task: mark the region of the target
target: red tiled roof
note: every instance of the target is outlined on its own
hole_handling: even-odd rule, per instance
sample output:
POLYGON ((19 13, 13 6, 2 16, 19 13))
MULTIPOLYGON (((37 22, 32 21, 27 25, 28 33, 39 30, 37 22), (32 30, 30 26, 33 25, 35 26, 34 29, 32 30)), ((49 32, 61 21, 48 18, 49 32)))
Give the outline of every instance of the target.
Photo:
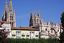
POLYGON ((14 30, 23 30, 32 31, 36 31, 40 30, 35 28, 29 27, 15 27, 11 29, 14 30))

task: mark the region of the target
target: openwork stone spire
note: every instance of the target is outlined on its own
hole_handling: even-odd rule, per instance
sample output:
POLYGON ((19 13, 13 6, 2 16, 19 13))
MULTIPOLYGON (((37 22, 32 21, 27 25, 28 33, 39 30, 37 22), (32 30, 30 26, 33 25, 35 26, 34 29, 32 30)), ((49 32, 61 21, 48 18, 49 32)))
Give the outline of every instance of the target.
POLYGON ((4 8, 4 13, 2 19, 4 21, 8 20, 7 19, 8 9, 8 5, 7 0, 5 0, 5 1, 4 5, 5 3, 4 8))
POLYGON ((9 0, 9 10, 12 11, 13 11, 12 2, 12 0, 9 0))

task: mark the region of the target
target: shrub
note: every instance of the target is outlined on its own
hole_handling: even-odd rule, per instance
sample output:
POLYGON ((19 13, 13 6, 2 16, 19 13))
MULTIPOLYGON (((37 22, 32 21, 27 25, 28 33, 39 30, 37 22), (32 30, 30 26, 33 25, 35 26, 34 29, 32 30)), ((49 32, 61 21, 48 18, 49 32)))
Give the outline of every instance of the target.
POLYGON ((57 39, 8 39, 8 43, 59 43, 59 40, 57 39))

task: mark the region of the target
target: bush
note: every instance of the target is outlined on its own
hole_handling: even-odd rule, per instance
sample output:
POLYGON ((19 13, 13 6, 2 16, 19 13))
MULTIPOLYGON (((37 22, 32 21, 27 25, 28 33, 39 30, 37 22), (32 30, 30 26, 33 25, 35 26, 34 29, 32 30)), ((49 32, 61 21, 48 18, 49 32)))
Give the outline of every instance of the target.
POLYGON ((8 39, 8 43, 59 43, 58 39, 8 39))

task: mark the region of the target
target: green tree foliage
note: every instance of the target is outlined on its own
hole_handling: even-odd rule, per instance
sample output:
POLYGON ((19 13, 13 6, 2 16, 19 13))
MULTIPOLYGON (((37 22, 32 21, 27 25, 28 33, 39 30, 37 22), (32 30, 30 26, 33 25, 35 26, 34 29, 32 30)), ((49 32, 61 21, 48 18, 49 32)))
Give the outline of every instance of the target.
POLYGON ((64 11, 61 16, 61 24, 64 29, 64 11))
POLYGON ((6 40, 8 32, 7 32, 3 29, 4 30, 0 30, 0 43, 7 43, 6 40))
POLYGON ((61 16, 61 25, 63 28, 62 27, 63 31, 61 34, 60 32, 60 43, 64 43, 64 12, 63 12, 61 16))

